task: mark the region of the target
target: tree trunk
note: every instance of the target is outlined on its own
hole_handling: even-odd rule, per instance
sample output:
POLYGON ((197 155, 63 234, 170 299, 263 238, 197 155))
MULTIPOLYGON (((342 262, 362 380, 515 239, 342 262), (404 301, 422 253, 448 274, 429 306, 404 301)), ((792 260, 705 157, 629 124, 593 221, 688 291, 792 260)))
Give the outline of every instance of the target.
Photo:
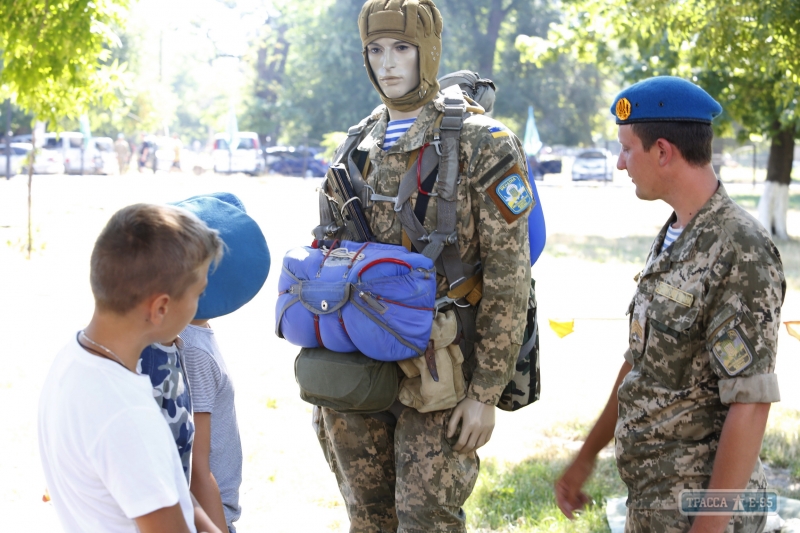
POLYGON ((36 131, 34 127, 32 134, 31 143, 33 148, 30 152, 30 160, 28 166, 27 201, 27 238, 27 259, 31 260, 32 244, 32 185, 33 171, 36 153, 36 131))
MULTIPOLYGON (((257 76, 255 96, 263 102, 266 108, 272 111, 278 100, 279 95, 276 89, 282 85, 290 44, 286 36, 288 29, 287 24, 268 22, 270 32, 269 36, 257 51, 256 71, 257 76)), ((281 132, 281 124, 275 120, 270 136, 273 140, 277 140, 281 132)))
POLYGON ((770 234, 779 239, 788 239, 786 218, 788 209, 789 191, 793 160, 795 127, 786 127, 782 128, 779 122, 775 121, 772 128, 773 132, 769 155, 765 188, 759 203, 758 209, 759 219, 770 234))
POLYGON ((485 45, 479 48, 479 71, 480 75, 487 78, 491 78, 493 71, 493 67, 497 41, 501 25, 508 11, 503 9, 502 0, 492 0, 487 25, 487 30, 485 35, 480 36, 485 45))

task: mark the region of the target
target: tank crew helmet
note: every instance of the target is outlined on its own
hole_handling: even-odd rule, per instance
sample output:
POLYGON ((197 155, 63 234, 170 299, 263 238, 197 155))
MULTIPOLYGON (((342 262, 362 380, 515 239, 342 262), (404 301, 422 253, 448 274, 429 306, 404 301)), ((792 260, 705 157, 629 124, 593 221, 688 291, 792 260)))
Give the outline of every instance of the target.
POLYGON ((386 106, 397 111, 410 111, 418 108, 433 100, 439 91, 437 76, 441 59, 442 42, 441 38, 443 25, 441 14, 431 0, 367 0, 363 6, 358 21, 365 66, 370 80, 386 106), (418 48, 420 82, 417 88, 399 98, 389 98, 382 91, 370 66, 367 53, 367 45, 380 38, 390 38, 405 41, 418 48))
POLYGON ((618 125, 630 124, 640 122, 693 122, 709 124, 722 112, 722 106, 704 90, 695 84, 681 78, 670 76, 658 76, 635 83, 618 94, 610 110, 615 117, 618 125))

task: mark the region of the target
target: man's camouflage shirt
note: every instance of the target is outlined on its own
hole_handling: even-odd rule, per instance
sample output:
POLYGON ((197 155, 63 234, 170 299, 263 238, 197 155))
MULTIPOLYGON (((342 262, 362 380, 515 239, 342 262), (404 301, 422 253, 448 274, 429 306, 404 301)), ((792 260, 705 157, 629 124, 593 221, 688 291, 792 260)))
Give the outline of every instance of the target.
MULTIPOLYGON (((774 373, 781 308, 786 284, 778 251, 761 225, 732 201, 721 184, 715 193, 671 246, 660 252, 667 228, 676 221, 674 213, 655 240, 628 311, 630 318, 629 348, 624 357, 633 366, 618 390, 619 415, 615 433, 618 470, 629 490, 628 507, 676 509, 678 493, 682 490, 707 487, 725 418, 731 403, 767 403, 779 401, 778 379, 774 373)), ((750 488, 765 487, 763 468, 758 461, 750 480, 750 488)))
MULTIPOLYGON (((474 359, 469 366, 473 370, 466 397, 488 404, 496 404, 513 374, 523 337, 530 283, 530 267, 527 216, 531 206, 516 216, 511 216, 500 200, 489 195, 504 180, 515 174, 522 177, 527 187, 527 167, 521 143, 514 134, 497 121, 479 114, 470 114, 464 122, 460 137, 457 228, 459 249, 463 263, 472 264, 481 263, 483 275, 483 296, 477 307, 476 325, 477 337, 474 359)), ((369 153, 370 166, 365 180, 377 195, 396 196, 403 176, 410 166, 417 150, 433 140, 433 121, 444 111, 442 95, 425 106, 410 129, 386 152, 382 146, 388 122, 388 113, 383 107, 375 117, 377 121, 367 129, 356 149, 369 153)), ((377 241, 401 245, 403 233, 402 225, 390 202, 375 202, 364 211, 377 241)), ((430 198, 423 225, 428 233, 437 228, 437 204, 435 196, 430 198)), ((440 276, 437 297, 447 292, 447 282, 440 276)), ((418 193, 414 193, 410 202, 415 206, 418 193)))

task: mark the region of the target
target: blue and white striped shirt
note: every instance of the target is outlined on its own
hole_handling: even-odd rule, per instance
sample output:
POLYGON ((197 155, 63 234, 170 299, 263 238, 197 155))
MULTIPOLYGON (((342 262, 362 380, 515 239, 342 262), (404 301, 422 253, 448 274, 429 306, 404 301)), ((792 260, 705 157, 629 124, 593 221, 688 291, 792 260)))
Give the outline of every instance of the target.
POLYGON ((669 225, 661 249, 661 253, 674 242, 681 234, 685 227, 683 227, 676 229, 669 225))
POLYGON ((389 121, 387 127, 383 147, 383 151, 388 151, 413 124, 416 120, 416 116, 415 118, 405 119, 401 120, 389 121))

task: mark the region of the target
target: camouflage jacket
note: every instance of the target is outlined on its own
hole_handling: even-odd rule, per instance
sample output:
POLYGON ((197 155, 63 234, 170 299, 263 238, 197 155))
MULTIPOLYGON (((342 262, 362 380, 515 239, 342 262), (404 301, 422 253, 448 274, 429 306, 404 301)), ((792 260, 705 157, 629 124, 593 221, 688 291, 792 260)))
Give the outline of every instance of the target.
POLYGON ((179 350, 181 341, 177 338, 174 346, 151 345, 144 349, 137 364, 137 373, 149 375, 153 390, 153 395, 169 427, 175 441, 187 482, 191 481, 191 453, 195 430, 190 392, 184 364, 179 350))
MULTIPOLYGON (((480 262, 483 270, 483 296, 476 310, 477 339, 474 357, 468 363, 468 397, 487 404, 496 405, 503 390, 512 377, 523 337, 530 282, 530 269, 527 216, 531 206, 515 214, 513 199, 498 192, 502 184, 511 182, 524 185, 532 199, 527 177, 527 167, 520 141, 502 124, 488 117, 473 114, 465 119, 460 138, 457 228, 459 249, 463 263, 474 265, 480 262)), ((370 164, 365 182, 379 195, 396 196, 401 179, 412 163, 413 152, 433 140, 433 123, 443 110, 443 98, 441 94, 437 99, 425 106, 410 129, 386 152, 382 147, 388 122, 388 113, 383 107, 374 117, 376 121, 366 128, 356 149, 368 152, 370 164)), ((376 202, 366 207, 366 216, 377 241, 401 245, 403 232, 401 223, 390 202, 376 202)), ((429 233, 437 228, 437 202, 435 197, 430 197, 423 225, 429 233)), ((447 291, 447 282, 440 276, 437 297, 447 291)), ((415 206, 418 193, 414 193, 410 202, 415 206)))
MULTIPOLYGON (((629 349, 624 356, 633 367, 618 389, 619 415, 615 433, 617 463, 621 477, 629 489, 628 507, 675 509, 679 490, 703 488, 710 478, 721 430, 731 403, 771 403, 779 400, 777 377, 774 372, 781 307, 786 289, 780 255, 761 225, 730 199, 721 183, 719 188, 668 249, 660 251, 668 226, 676 221, 674 213, 655 240, 628 311, 630 318, 629 349)), ((760 461, 751 476, 750 487, 766 485, 760 461)))

